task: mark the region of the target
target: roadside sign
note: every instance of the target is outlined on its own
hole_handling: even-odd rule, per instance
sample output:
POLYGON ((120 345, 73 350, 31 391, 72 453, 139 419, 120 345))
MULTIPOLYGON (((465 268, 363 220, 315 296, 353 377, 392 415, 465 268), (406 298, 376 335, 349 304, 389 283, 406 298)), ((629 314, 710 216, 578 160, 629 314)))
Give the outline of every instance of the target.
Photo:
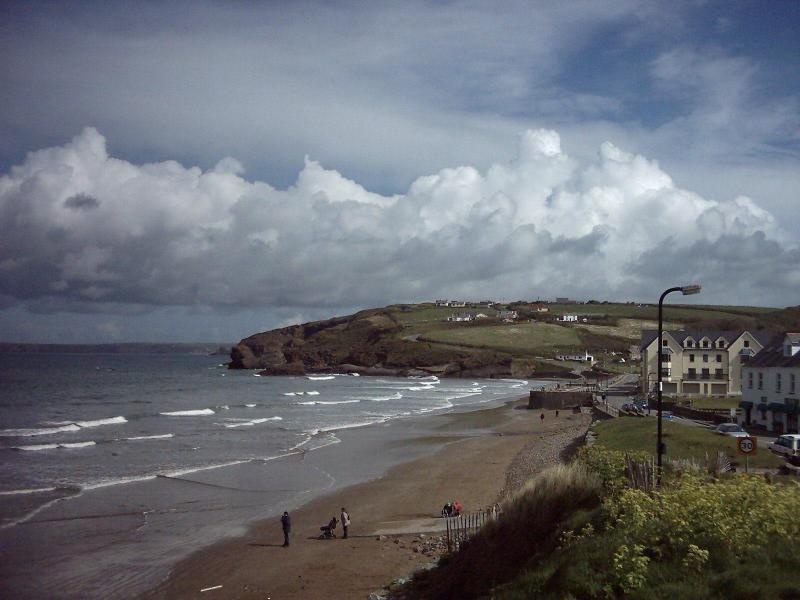
POLYGON ((740 437, 736 439, 739 453, 747 456, 756 452, 757 448, 757 438, 751 437, 740 437))

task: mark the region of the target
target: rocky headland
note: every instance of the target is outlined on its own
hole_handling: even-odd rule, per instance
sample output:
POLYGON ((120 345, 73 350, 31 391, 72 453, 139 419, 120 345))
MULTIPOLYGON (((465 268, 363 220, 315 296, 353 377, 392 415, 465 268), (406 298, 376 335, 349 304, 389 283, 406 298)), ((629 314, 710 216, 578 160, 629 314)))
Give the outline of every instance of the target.
POLYGON ((229 367, 233 369, 259 369, 264 375, 296 375, 331 372, 373 375, 431 375, 455 377, 507 377, 528 375, 518 371, 510 354, 497 351, 433 344, 403 337, 404 328, 392 313, 383 309, 373 309, 346 316, 292 326, 256 334, 242 340, 231 349, 231 360, 229 367))

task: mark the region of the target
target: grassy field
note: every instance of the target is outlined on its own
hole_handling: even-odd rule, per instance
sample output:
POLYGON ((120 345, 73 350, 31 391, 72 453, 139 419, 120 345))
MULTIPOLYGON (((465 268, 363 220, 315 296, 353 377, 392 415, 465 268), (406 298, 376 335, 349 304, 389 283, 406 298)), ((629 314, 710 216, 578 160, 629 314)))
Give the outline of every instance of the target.
POLYGON ((714 397, 694 397, 690 398, 691 402, 690 407, 695 408, 738 408, 742 397, 728 397, 716 396, 714 397))
MULTIPOLYGON (((558 315, 566 313, 572 313, 585 316, 594 315, 605 315, 622 318, 629 318, 639 320, 658 320, 658 305, 610 304, 549 304, 550 313, 558 315)), ((716 320, 735 319, 744 323, 754 321, 757 315, 764 314, 772 309, 755 308, 749 313, 749 307, 732 307, 732 312, 727 312, 724 306, 712 307, 698 307, 683 305, 664 305, 664 320, 679 321, 716 320)))
POLYGON ((514 353, 546 353, 559 349, 563 350, 580 347, 580 339, 574 329, 546 323, 521 323, 474 327, 460 327, 456 324, 451 328, 430 331, 423 335, 426 341, 441 342, 473 347, 488 348, 514 353))
MULTIPOLYGON (((667 447, 666 458, 693 458, 699 461, 705 461, 705 456, 714 457, 717 451, 725 451, 737 464, 744 465, 744 457, 737 453, 736 442, 732 437, 718 435, 705 428, 680 425, 666 421, 663 424, 664 441, 667 447)), ((657 422, 653 418, 619 417, 596 424, 597 444, 610 449, 619 450, 644 451, 655 454, 657 422)), ((750 457, 750 467, 778 468, 783 462, 765 448, 759 448, 755 455, 750 457)))
POLYGON ((479 308, 472 308, 468 306, 463 308, 439 307, 427 305, 429 306, 417 307, 406 311, 396 310, 391 311, 402 325, 412 325, 417 323, 440 322, 445 322, 448 317, 454 314, 464 312, 485 314, 489 317, 494 317, 496 314, 496 309, 483 307, 479 308))
MULTIPOLYGON (((641 332, 645 329, 655 330, 658 326, 658 321, 641 320, 626 318, 620 318, 616 326, 584 324, 579 323, 576 326, 596 334, 629 339, 633 343, 637 343, 641 338, 641 332)), ((681 328, 682 324, 677 322, 664 322, 664 330, 676 330, 681 328)))

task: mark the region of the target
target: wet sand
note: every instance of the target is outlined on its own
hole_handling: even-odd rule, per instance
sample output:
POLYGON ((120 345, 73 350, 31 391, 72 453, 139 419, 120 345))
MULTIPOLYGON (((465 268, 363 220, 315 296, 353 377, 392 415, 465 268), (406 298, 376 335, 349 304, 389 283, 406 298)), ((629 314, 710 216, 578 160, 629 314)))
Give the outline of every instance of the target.
POLYGON ((415 531, 422 531, 435 520, 445 502, 458 499, 467 511, 481 509, 511 493, 531 474, 561 459, 589 426, 587 415, 546 412, 544 421, 540 421, 540 411, 516 410, 511 402, 503 407, 462 414, 441 415, 438 430, 443 436, 452 431, 452 441, 441 449, 441 438, 410 440, 417 451, 424 444, 431 447, 431 454, 394 467, 378 479, 341 489, 311 502, 292 512, 291 547, 282 548, 283 537, 278 516, 256 524, 243 537, 226 540, 198 552, 175 567, 168 579, 143 597, 150 599, 194 598, 319 600, 359 599, 435 560, 435 556, 412 551, 415 531), (352 518, 348 539, 319 539, 319 528, 335 515, 338 519, 341 506, 346 507, 352 518))

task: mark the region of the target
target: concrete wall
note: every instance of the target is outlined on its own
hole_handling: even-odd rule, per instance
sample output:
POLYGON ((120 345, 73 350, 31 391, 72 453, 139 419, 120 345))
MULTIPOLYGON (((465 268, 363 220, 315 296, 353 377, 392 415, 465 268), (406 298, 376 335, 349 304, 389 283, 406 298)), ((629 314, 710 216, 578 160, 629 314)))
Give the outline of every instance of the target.
POLYGON ((541 391, 531 390, 530 394, 528 408, 531 409, 550 409, 549 410, 569 408, 586 404, 591 405, 592 401, 592 393, 584 391, 541 391))

